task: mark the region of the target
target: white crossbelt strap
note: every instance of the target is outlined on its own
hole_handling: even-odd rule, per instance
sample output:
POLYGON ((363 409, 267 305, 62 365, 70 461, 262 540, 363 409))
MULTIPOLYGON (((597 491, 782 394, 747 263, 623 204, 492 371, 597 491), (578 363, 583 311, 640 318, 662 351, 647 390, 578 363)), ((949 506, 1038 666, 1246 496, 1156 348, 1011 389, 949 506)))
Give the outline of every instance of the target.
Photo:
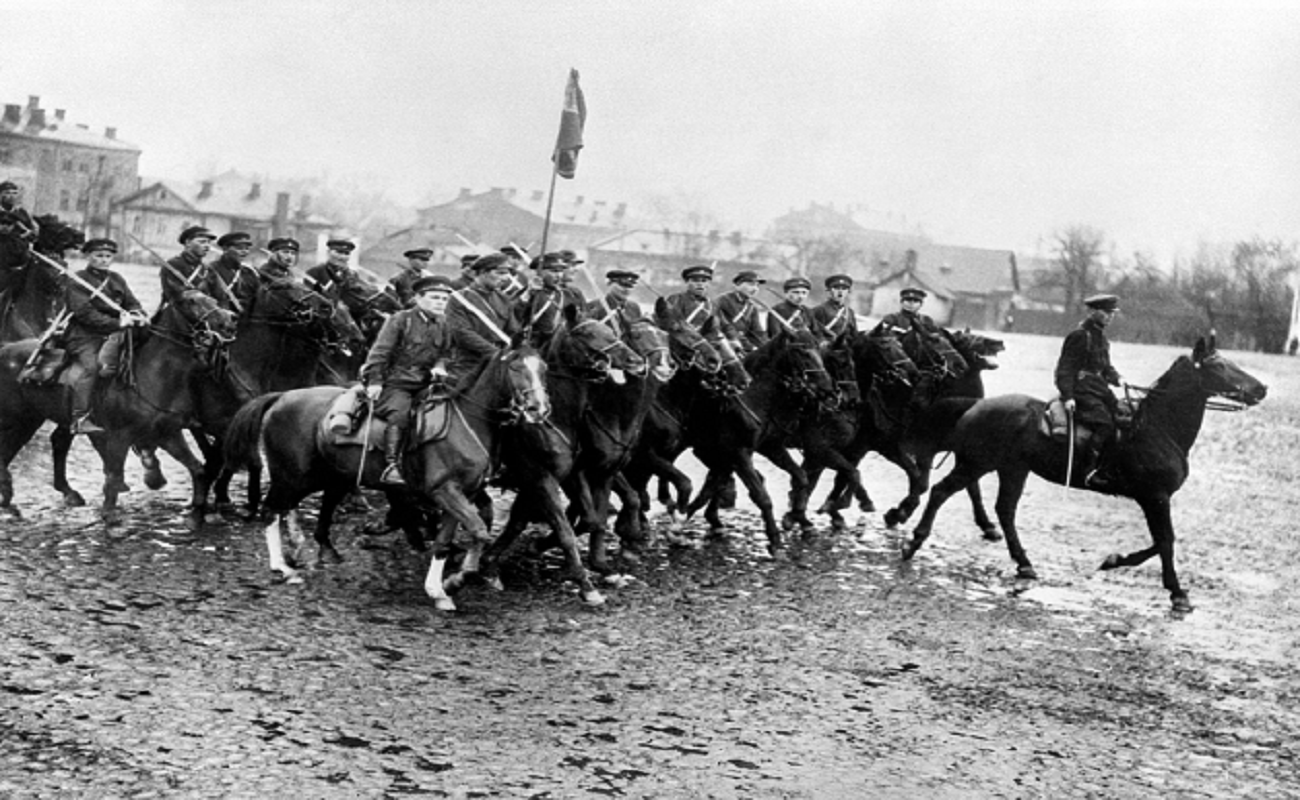
POLYGON ((451 297, 459 301, 461 305, 471 312, 482 322, 487 326, 490 331, 500 338, 504 344, 509 345, 511 341, 510 337, 480 309, 473 303, 465 298, 460 291, 452 292, 451 297))

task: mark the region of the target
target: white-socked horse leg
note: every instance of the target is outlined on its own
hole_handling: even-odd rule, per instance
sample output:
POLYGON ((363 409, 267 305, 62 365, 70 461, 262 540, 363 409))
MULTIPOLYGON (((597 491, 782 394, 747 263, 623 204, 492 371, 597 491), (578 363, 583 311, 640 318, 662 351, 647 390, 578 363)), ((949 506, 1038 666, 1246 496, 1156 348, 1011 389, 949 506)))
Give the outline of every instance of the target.
POLYGON ((452 612, 456 611, 456 606, 454 602, 444 589, 443 580, 446 559, 434 555, 431 560, 424 587, 427 595, 433 600, 437 611, 452 612))
POLYGON ((270 569, 281 574, 288 583, 302 583, 302 578, 297 572, 287 564, 284 558, 281 536, 281 524, 286 515, 277 513, 265 530, 265 535, 268 552, 270 569))

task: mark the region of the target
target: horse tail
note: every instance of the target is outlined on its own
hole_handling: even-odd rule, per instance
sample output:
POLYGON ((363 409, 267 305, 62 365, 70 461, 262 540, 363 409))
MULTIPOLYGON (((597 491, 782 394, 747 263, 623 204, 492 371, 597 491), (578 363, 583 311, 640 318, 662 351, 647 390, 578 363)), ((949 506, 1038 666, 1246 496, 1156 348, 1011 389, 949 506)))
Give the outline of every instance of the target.
POLYGON ((260 447, 263 417, 267 411, 281 396, 281 391, 261 395, 246 403, 236 412, 227 431, 224 442, 223 452, 227 469, 232 472, 247 468, 258 461, 260 447))

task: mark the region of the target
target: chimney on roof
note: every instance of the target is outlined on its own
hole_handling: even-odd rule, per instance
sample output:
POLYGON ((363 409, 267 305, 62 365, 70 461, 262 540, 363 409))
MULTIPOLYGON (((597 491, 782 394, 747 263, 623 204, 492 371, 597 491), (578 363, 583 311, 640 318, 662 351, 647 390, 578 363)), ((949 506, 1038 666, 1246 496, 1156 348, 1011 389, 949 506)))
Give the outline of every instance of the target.
POLYGON ((575 201, 575 205, 581 205, 584 201, 584 195, 577 195, 575 201))
POLYGON ((28 102, 27 110, 34 110, 38 109, 39 105, 39 96, 29 95, 28 102))
POLYGON ((253 182, 246 199, 251 201, 260 198, 261 194, 261 184, 258 182, 253 182))
POLYGON ((465 199, 471 196, 472 190, 467 187, 461 187, 459 191, 458 199, 465 199))
MULTIPOLYGON (((273 223, 273 230, 278 231, 286 231, 289 216, 290 196, 289 192, 278 192, 276 198, 275 213, 273 223)), ((260 185, 255 184, 258 188, 260 193, 260 185)))
POLYGON ((504 190, 504 196, 508 199, 512 199, 516 196, 517 192, 516 188, 510 187, 504 190))
POLYGON ((614 218, 622 218, 625 214, 627 210, 627 205, 624 201, 624 203, 619 203, 613 213, 614 218))
POLYGON ((531 197, 531 200, 535 202, 543 200, 544 195, 544 190, 533 190, 531 197))
POLYGON ((299 207, 297 213, 298 216, 304 218, 310 215, 311 212, 312 196, 308 194, 303 194, 300 198, 299 207))
POLYGON ((63 122, 65 118, 66 111, 63 109, 55 109, 54 114, 55 120, 58 122, 63 122))
POLYGON ((20 124, 21 120, 22 106, 18 104, 6 104, 4 113, 3 122, 6 128, 15 128, 20 124))
POLYGON ((105 137, 110 140, 116 140, 117 132, 116 127, 105 127, 105 137))
POLYGON ((203 200, 212 196, 213 192, 213 181, 209 180, 201 182, 200 191, 196 199, 203 200))
POLYGON ((46 113, 44 109, 35 108, 31 110, 27 125, 28 131, 38 131, 43 130, 46 126, 46 113))

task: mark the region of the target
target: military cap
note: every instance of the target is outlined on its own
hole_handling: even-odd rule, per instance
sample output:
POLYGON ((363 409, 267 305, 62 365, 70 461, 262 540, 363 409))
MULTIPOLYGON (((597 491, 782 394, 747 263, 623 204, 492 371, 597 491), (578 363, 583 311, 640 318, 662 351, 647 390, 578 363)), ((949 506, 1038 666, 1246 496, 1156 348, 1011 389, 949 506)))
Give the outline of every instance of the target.
POLYGON ((327 249, 349 254, 354 250, 356 246, 352 241, 344 239, 329 239, 326 244, 327 249))
POLYGON ((480 257, 480 254, 474 253, 468 253, 461 256, 461 265, 462 269, 469 267, 480 257))
POLYGON ((179 243, 183 245, 188 243, 191 239, 203 237, 214 239, 217 237, 212 232, 205 227, 201 226, 190 226, 182 231, 178 238, 179 243))
POLYGON ((281 250, 291 250, 294 252, 300 252, 300 245, 297 240, 289 237, 281 237, 270 240, 267 246, 267 250, 273 252, 281 250))
POLYGON ((83 253, 89 254, 94 252, 107 251, 116 254, 118 251, 118 246, 116 242, 110 239, 104 238, 95 238, 86 241, 81 248, 83 253))
POLYGON ((842 274, 830 275, 825 279, 824 284, 827 289, 842 288, 848 289, 852 287, 853 282, 850 276, 842 274))
POLYGON ((796 276, 788 279, 783 283, 783 291, 789 291, 800 288, 811 290, 811 283, 807 278, 800 276, 796 276))
POLYGON ((0 183, 0 192, 11 190, 15 190, 19 189, 18 185, 12 181, 8 180, 0 183))
POLYGON ((502 253, 488 253, 477 258, 473 262, 471 266, 474 272, 480 272, 508 266, 510 261, 509 257, 502 253))
POLYGON ((434 251, 430 248, 415 248, 404 252, 403 256, 409 259, 431 260, 434 251))
POLYGON ((509 244, 500 248, 499 252, 503 253, 509 256, 522 260, 526 260, 528 256, 526 249, 514 244, 509 244))
POLYGON ((639 279, 638 274, 629 270, 619 269, 612 269, 605 274, 608 281, 630 287, 634 285, 639 279))
POLYGON ((412 290, 416 295, 427 291, 436 290, 448 292, 452 292, 453 288, 450 279, 443 276, 423 276, 412 283, 412 290))
POLYGON ((534 258, 530 263, 530 269, 537 270, 566 269, 571 265, 560 252, 551 252, 534 258))
POLYGON ((705 265, 696 265, 684 269, 681 274, 683 280, 688 281, 697 278, 703 278, 711 281, 713 274, 713 269, 705 265))
POLYGON ((927 292, 921 288, 915 287, 906 287, 900 290, 900 299, 905 300, 911 299, 922 300, 927 296, 927 292))
POLYGON ((585 263, 585 260, 578 258, 576 252, 566 249, 558 252, 558 255, 566 262, 571 265, 575 265, 585 263))
POLYGON ((1097 294, 1084 299, 1084 305, 1091 309, 1112 312, 1118 310, 1119 304, 1119 299, 1116 295, 1110 294, 1097 294))
POLYGON ((745 282, 751 282, 762 285, 766 283, 766 280, 760 277, 756 271, 750 270, 746 270, 738 273, 733 279, 733 284, 739 284, 745 282))
POLYGON ((217 246, 223 249, 231 248, 243 244, 252 245, 252 238, 250 234, 243 232, 231 232, 221 236, 216 242, 217 246))

